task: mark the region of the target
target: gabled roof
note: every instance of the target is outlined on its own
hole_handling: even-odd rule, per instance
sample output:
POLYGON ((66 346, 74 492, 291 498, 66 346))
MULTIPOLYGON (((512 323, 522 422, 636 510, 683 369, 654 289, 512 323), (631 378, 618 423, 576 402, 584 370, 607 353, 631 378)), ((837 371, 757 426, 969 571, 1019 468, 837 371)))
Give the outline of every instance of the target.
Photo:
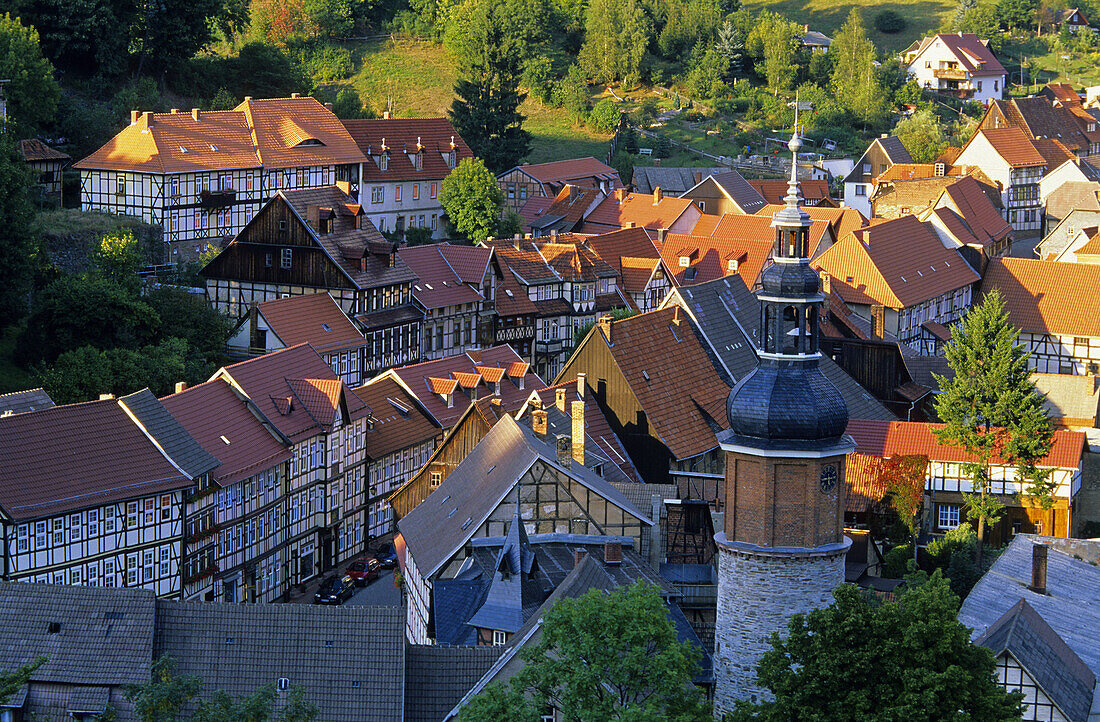
MULTIPOLYGON (((509 416, 503 416, 431 494, 398 522, 398 529, 422 576, 429 579, 474 535, 492 512, 507 499, 522 475, 539 459, 558 468, 555 449, 535 436, 534 432, 521 426, 509 416)), ((637 509, 607 482, 582 465, 577 465, 561 471, 601 497, 647 524, 653 523, 644 512, 637 509)))
POLYGON ((362 418, 366 413, 366 408, 356 395, 349 392, 332 370, 308 344, 301 344, 221 368, 211 379, 225 378, 251 400, 267 420, 294 443, 328 432, 334 423, 337 411, 346 408, 351 420, 362 418))
POLYGON ((980 184, 972 176, 965 176, 945 187, 937 205, 950 205, 958 212, 983 244, 988 240, 1000 240, 1012 231, 1011 227, 992 203, 980 184))
MULTIPOLYGON (((1075 102, 1080 104, 1081 100, 1079 95, 1072 85, 1065 83, 1048 83, 1039 94, 1048 95, 1054 100, 1065 102, 1075 102)), ((1078 11, 1075 9, 1063 11, 1070 14, 1078 11)))
POLYGON ((233 112, 241 112, 245 115, 257 152, 265 168, 288 168, 319 165, 357 164, 365 160, 352 137, 334 114, 314 98, 307 96, 286 98, 244 100, 233 112))
MULTIPOLYGON (((0 507, 13 519, 28 519, 188 487, 193 479, 167 455, 139 425, 120 399, 110 399, 66 405, 0 418, 0 435, 5 441, 0 447, 0 507)), ((147 389, 139 394, 153 395, 147 389)))
POLYGON ((912 163, 913 161, 909 152, 899 138, 895 136, 880 137, 873 142, 878 144, 882 149, 891 163, 912 163))
POLYGON ((1035 248, 1035 254, 1045 260, 1050 260, 1058 256, 1068 248, 1082 229, 1090 227, 1100 226, 1100 202, 1092 209, 1076 210, 1070 210, 1044 238, 1035 248))
MULTIPOLYGON (((526 226, 543 235, 552 230, 568 232, 573 230, 591 208, 595 207, 605 195, 597 188, 578 185, 565 184, 549 204, 533 204, 529 201, 521 210, 526 226)), ((541 197, 536 196, 531 201, 541 197)))
POLYGON ((40 140, 36 138, 20 140, 18 143, 19 150, 25 162, 62 161, 66 161, 72 158, 68 155, 50 147, 40 140))
POLYGON ((453 246, 447 243, 416 246, 403 246, 398 251, 398 255, 416 276, 418 280, 413 284, 413 297, 423 307, 430 310, 464 303, 480 303, 483 299, 480 289, 482 278, 493 251, 489 248, 462 246, 453 246), (477 281, 465 280, 451 262, 460 262, 460 267, 466 276, 477 281), (480 265, 481 273, 474 271, 480 265))
POLYGON ((504 318, 537 314, 539 309, 529 297, 528 292, 506 263, 498 263, 500 274, 496 290, 495 309, 498 316, 504 318))
POLYGON ((502 177, 518 169, 541 183, 563 182, 576 182, 594 178, 615 182, 613 187, 621 187, 618 171, 592 157, 562 160, 538 164, 528 164, 517 166, 502 173, 497 177, 502 177))
POLYGON ((729 169, 725 167, 681 167, 659 166, 636 166, 633 171, 631 182, 632 189, 637 192, 650 195, 655 187, 660 187, 664 193, 671 195, 681 195, 690 188, 696 185, 707 176, 724 172, 729 169))
POLYGON ((168 411, 220 464, 212 475, 219 486, 225 487, 271 468, 292 458, 290 452, 276 433, 249 406, 249 402, 239 397, 224 380, 216 379, 163 398, 161 402, 168 411))
POLYGON ((219 464, 218 459, 206 451, 198 440, 190 435, 186 429, 178 422, 147 388, 118 399, 120 405, 144 433, 148 435, 167 458, 191 478, 195 478, 215 468, 219 464))
POLYGON ((542 281, 547 282, 558 282, 562 279, 539 251, 541 241, 506 239, 493 239, 481 242, 482 245, 493 250, 496 260, 501 266, 511 270, 524 286, 542 281))
POLYGON ((746 179, 738 172, 732 170, 708 176, 691 188, 685 191, 684 195, 690 194, 698 187, 710 184, 715 185, 729 200, 736 204, 742 213, 749 214, 755 213, 767 203, 764 194, 756 185, 746 179))
POLYGON ((143 684, 148 681, 152 662, 155 609, 154 595, 150 590, 0 581, 0 669, 13 670, 43 654, 47 659, 31 676, 31 681, 69 685, 106 685, 143 684), (49 631, 52 622, 61 626, 55 634, 49 631))
POLYGON ((945 33, 925 38, 909 47, 904 53, 905 57, 914 51, 917 58, 935 42, 942 42, 952 53, 965 70, 975 77, 1003 75, 1006 71, 989 48, 987 43, 974 34, 954 33, 945 33))
POLYGON ((622 192, 609 194, 588 214, 579 230, 588 233, 595 233, 627 227, 630 222, 636 227, 655 229, 671 227, 693 204, 691 199, 663 196, 659 202, 655 202, 655 195, 622 192))
POLYGON ((347 349, 365 345, 363 335, 326 291, 267 301, 257 304, 257 311, 266 321, 271 330, 286 347, 308 342, 319 353, 340 349, 347 349))
POLYGON ((389 454, 431 441, 441 436, 441 430, 423 409, 419 401, 408 393, 396 380, 388 377, 380 377, 367 384, 353 390, 367 407, 369 420, 366 443, 366 453, 371 459, 378 460, 389 454))
POLYGON ((1046 158, 1037 150, 1023 130, 1015 126, 1005 128, 990 128, 980 129, 963 148, 963 153, 976 138, 983 137, 1010 167, 1024 167, 1045 166, 1047 162, 1046 158))
POLYGON ((539 252, 549 265, 561 279, 567 282, 592 281, 602 278, 615 278, 618 274, 616 270, 588 247, 575 243, 545 243, 539 243, 539 252))
POLYGON ((394 182, 412 180, 441 180, 449 174, 451 169, 445 158, 453 149, 456 155, 455 166, 473 155, 472 151, 446 118, 384 118, 380 119, 345 119, 340 121, 361 152, 370 158, 362 165, 364 182, 394 182), (390 153, 386 171, 382 171, 376 159, 383 151, 384 144, 390 153), (412 159, 420 143, 421 169, 417 170, 412 159))
MULTIPOLYGON (((729 275, 739 275, 749 287, 754 284, 764 266, 771 260, 774 242, 771 238, 751 237, 752 225, 763 225, 767 230, 771 230, 767 224, 738 224, 737 231, 748 231, 749 233, 728 233, 709 235, 668 234, 662 248, 662 257, 666 266, 674 276, 677 287, 710 281, 729 275), (735 262, 737 270, 730 270, 730 261, 735 262), (687 259, 688 266, 683 266, 683 259, 687 259)), ((748 216, 737 216, 741 218, 756 218, 748 216)))
POLYGON ((42 387, 0 395, 0 414, 15 414, 26 413, 53 407, 56 405, 42 387))
POLYGON ((811 264, 816 270, 830 274, 832 287, 846 303, 867 304, 881 304, 890 308, 899 309, 918 304, 981 279, 954 248, 946 248, 929 226, 910 215, 881 222, 850 234, 828 249, 811 264))
MULTIPOLYGON (((787 193, 789 181, 782 179, 750 179, 746 182, 759 193, 769 205, 782 206, 787 193)), ((832 200, 828 182, 824 179, 815 179, 805 178, 799 180, 800 191, 805 202, 804 209, 808 211, 815 207, 821 200, 832 200)), ((755 213, 764 213, 763 209, 759 208, 748 212, 755 213)))
POLYGON ((1078 263, 1067 263, 1017 258, 999 258, 991 260, 982 283, 982 292, 987 293, 993 289, 1000 290, 1011 325, 1026 331, 1082 336, 1100 336, 1100 296, 1095 292, 1100 286, 1100 266, 1078 263))
MULTIPOLYGON (((959 447, 939 442, 933 434, 934 430, 942 429, 944 425, 924 422, 869 420, 851 420, 847 430, 855 441, 857 453, 887 458, 895 456, 920 454, 928 457, 932 461, 955 462, 967 462, 973 460, 972 456, 959 447)), ((1063 429, 1055 431, 1051 451, 1036 464, 1041 467, 1077 469, 1081 464, 1086 442, 1085 433, 1063 429)), ((1004 464, 1003 460, 994 455, 991 463, 1004 464)))
POLYGON ((484 646, 451 647, 443 645, 411 645, 406 646, 405 667, 405 703, 404 722, 440 722, 448 713, 478 681, 499 657, 502 651, 500 647, 484 646))
MULTIPOLYGON (((802 210, 814 221, 825 221, 832 227, 834 237, 838 239, 851 232, 867 225, 869 220, 857 209, 850 207, 835 208, 824 206, 802 206, 802 210)), ((784 205, 769 204, 758 210, 755 214, 763 217, 772 218, 784 205)), ((811 226, 811 242, 816 246, 823 232, 811 226)), ((805 187, 807 180, 799 180, 800 187, 805 187)))
MULTIPOLYGON (((1009 124, 1022 130, 1034 141, 1046 140, 1059 142, 1072 151, 1088 153, 1091 139, 1097 139, 1094 130, 1091 134, 1087 129, 1089 123, 1095 123, 1095 119, 1080 107, 1080 100, 1068 105, 1042 96, 994 101, 994 105, 1001 113, 1009 124)), ((1062 161, 1058 161, 1050 165, 1052 169, 1062 161)))

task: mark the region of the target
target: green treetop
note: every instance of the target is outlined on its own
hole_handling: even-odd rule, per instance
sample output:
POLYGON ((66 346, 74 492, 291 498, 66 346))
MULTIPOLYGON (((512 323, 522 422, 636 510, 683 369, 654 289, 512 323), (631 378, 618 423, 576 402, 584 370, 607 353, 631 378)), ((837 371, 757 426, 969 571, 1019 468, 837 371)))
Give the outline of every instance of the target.
POLYGON ((503 196, 495 176, 479 158, 470 158, 462 161, 442 182, 438 200, 446 211, 450 226, 461 235, 475 242, 484 240, 493 233, 497 225, 503 203, 503 196))
POLYGON ((884 119, 888 109, 887 94, 874 65, 876 53, 874 43, 867 37, 861 14, 854 8, 829 48, 829 55, 835 55, 835 63, 831 83, 834 94, 860 122, 874 124, 884 119))

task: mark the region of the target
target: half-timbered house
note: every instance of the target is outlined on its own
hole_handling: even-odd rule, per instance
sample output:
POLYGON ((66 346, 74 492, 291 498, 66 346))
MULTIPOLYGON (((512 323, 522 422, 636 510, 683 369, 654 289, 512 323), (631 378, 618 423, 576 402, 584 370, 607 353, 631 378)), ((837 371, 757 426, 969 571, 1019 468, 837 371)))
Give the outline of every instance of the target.
POLYGON ((24 162, 34 173, 36 183, 44 198, 50 199, 60 205, 62 201, 62 174, 64 169, 72 161, 70 156, 49 146, 37 138, 19 140, 18 148, 24 162))
POLYGON ((2 576, 4 580, 112 587, 138 587, 150 590, 160 597, 180 597, 182 589, 185 498, 206 487, 218 460, 206 452, 146 389, 128 396, 54 407, 0 418, 0 433, 6 442, 0 448, 0 534, 2 538, 2 576))
POLYGON ((619 289, 633 304, 634 309, 641 312, 656 310, 672 287, 674 275, 662 258, 660 250, 647 229, 635 227, 588 237, 583 243, 611 267, 619 272, 619 289))
POLYGON ((202 111, 159 113, 132 111, 129 125, 94 153, 73 165, 81 174, 81 208, 135 216, 164 228, 167 262, 193 261, 208 243, 223 243, 238 233, 277 191, 322 186, 358 178, 358 168, 365 158, 333 112, 313 98, 294 95, 287 99, 248 99, 231 111, 202 111))
POLYGON ((514 167, 498 175, 498 183, 505 197, 505 208, 519 212, 530 198, 539 197, 554 198, 565 185, 585 186, 597 189, 605 194, 623 185, 617 170, 591 157, 534 164, 526 164, 514 167))
POLYGON ((364 334, 363 375, 368 376, 388 368, 419 361, 421 313, 412 302, 412 286, 417 278, 397 252, 397 245, 385 240, 364 216, 362 208, 336 186, 278 193, 216 258, 201 270, 207 281, 207 298, 215 308, 235 319, 247 313, 252 304, 289 296, 328 291, 342 310, 354 319, 364 334))

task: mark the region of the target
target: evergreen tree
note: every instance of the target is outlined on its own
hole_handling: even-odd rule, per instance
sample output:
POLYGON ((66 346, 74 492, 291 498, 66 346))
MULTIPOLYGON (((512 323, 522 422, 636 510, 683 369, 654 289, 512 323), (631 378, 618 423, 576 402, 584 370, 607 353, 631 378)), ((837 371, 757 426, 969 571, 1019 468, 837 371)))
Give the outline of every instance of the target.
POLYGON ((27 295, 31 287, 38 242, 32 225, 34 214, 29 198, 31 178, 28 168, 18 153, 12 128, 0 120, 0 230, 0 320, 0 327, 18 320, 27 314, 27 295))
POLYGON ((887 94, 879 78, 874 64, 876 53, 874 45, 868 37, 859 11, 854 8, 830 47, 830 55, 836 56, 831 85, 835 96, 842 101, 855 118, 867 124, 876 124, 884 118, 887 110, 887 94))
POLYGON ((985 529, 1000 517, 1004 504, 991 490, 990 464, 996 456, 1009 464, 1032 464, 1049 452, 1053 434, 1047 414, 1028 368, 1029 353, 1018 342, 1018 330, 1011 326, 1000 293, 993 291, 967 313, 961 324, 952 328, 952 338, 945 351, 946 358, 955 374, 953 378, 935 376, 942 392, 935 400, 936 411, 945 427, 934 432, 939 442, 963 448, 974 460, 961 466, 972 482, 972 492, 964 492, 968 518, 977 523, 976 559, 980 566, 985 529))
POLYGON ((462 76, 455 88, 457 96, 448 115, 456 130, 490 169, 499 172, 518 164, 529 152, 530 134, 522 128, 525 117, 518 110, 527 95, 519 90, 524 52, 516 35, 511 32, 512 24, 500 0, 477 0, 466 17, 460 64, 462 76))
POLYGON ((745 77, 745 49, 743 37, 732 19, 726 19, 719 31, 715 48, 726 60, 728 64, 727 75, 727 81, 745 77))

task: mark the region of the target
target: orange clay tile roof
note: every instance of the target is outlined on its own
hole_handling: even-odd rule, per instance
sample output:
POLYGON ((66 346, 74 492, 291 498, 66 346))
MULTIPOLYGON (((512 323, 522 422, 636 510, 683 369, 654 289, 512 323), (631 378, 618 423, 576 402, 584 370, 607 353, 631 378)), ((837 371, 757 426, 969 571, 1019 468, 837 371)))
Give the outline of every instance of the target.
MULTIPOLYGON (((531 165, 518 166, 517 168, 530 176, 543 183, 576 181, 594 177, 605 177, 609 180, 613 179, 617 181, 619 177, 618 171, 592 157, 570 159, 531 165)), ((622 183, 617 183, 614 187, 620 187, 622 183)))
MULTIPOLYGON (((630 389, 644 410, 653 435, 660 439, 676 459, 692 458, 717 446, 716 433, 726 426, 725 402, 731 387, 716 366, 688 315, 676 307, 646 313, 612 322, 612 343, 609 347, 612 357, 622 372, 630 389)), ((606 336, 597 329, 591 341, 606 344, 606 336)))
POLYGON ((544 243, 539 243, 539 251, 546 261, 564 281, 588 281, 600 278, 611 278, 618 275, 615 269, 589 248, 573 243, 544 243))
POLYGON ((762 239, 729 234, 708 236, 669 233, 662 248, 662 255, 666 266, 674 276, 678 286, 693 285, 710 281, 729 275, 739 275, 748 287, 752 287, 764 266, 771 258, 774 242, 770 239, 762 239), (736 261, 736 270, 729 270, 730 261, 736 261), (683 257, 688 258, 688 267, 680 264, 683 257))
POLYGON ((585 213, 601 199, 602 195, 600 190, 594 187, 590 187, 566 184, 558 192, 549 205, 533 207, 533 214, 529 217, 523 215, 524 210, 528 208, 528 204, 520 211, 525 220, 525 225, 545 233, 546 229, 572 230, 582 219, 585 213))
MULTIPOLYGON (((966 462, 973 458, 959 447, 938 442, 933 434, 934 430, 943 428, 942 424, 915 422, 872 420, 851 420, 846 431, 856 440, 856 453, 886 458, 904 455, 924 455, 932 461, 951 462, 966 462)), ((1054 434, 1051 452, 1038 463, 1040 467, 1073 469, 1080 466, 1085 448, 1085 433, 1059 429, 1054 434)), ((994 456, 993 463, 1004 463, 1002 459, 994 456)))
POLYGON ((398 251, 398 255, 418 278, 413 287, 413 295, 417 302, 427 309, 436 309, 458 304, 477 303, 483 300, 481 292, 464 280, 452 265, 450 260, 463 260, 463 270, 468 277, 476 277, 475 285, 480 286, 482 276, 492 253, 491 249, 465 246, 451 246, 445 243, 417 246, 403 246, 398 251), (480 265, 481 272, 470 271, 480 265))
POLYGON ((996 152, 1012 167, 1046 166, 1047 160, 1038 151, 1023 130, 1017 127, 982 129, 977 132, 974 137, 984 136, 996 152))
POLYGON ((630 293, 640 293, 644 290, 655 270, 660 264, 661 260, 657 258, 637 258, 626 256, 619 257, 621 282, 624 290, 630 293))
POLYGON ((528 373, 531 364, 524 362, 513 362, 506 366, 506 372, 509 378, 520 378, 524 376, 528 373))
POLYGON ((527 291, 506 264, 500 262, 501 274, 496 291, 495 310, 498 316, 505 318, 538 314, 538 307, 530 299, 527 291))
POLYGON ((472 151, 446 118, 386 118, 382 119, 351 119, 341 121, 362 153, 371 157, 363 165, 363 182, 418 180, 443 180, 450 172, 446 157, 454 147, 456 166, 465 159, 473 157, 472 151), (382 171, 376 159, 381 153, 383 140, 390 153, 386 171, 382 171), (412 159, 416 152, 418 141, 421 148, 421 169, 417 171, 412 159))
POLYGON ((530 228, 532 224, 545 214, 546 210, 554 203, 556 197, 544 196, 531 196, 519 210, 519 214, 523 221, 523 228, 530 228))
POLYGON ((1011 227, 992 203, 980 184, 976 179, 969 175, 963 177, 947 186, 943 193, 951 202, 966 222, 976 233, 983 243, 990 239, 1001 239, 1011 232, 1011 227))
POLYGON ((373 422, 368 428, 366 443, 366 451, 369 457, 376 460, 395 452, 428 442, 440 436, 441 432, 421 407, 418 401, 410 395, 393 378, 383 377, 353 390, 355 394, 365 405, 373 422))
POLYGON ((1033 138, 1032 143, 1041 156, 1046 160, 1047 167, 1050 169, 1056 168, 1063 163, 1076 157, 1074 153, 1067 148, 1066 145, 1057 139, 1041 138, 1033 138))
POLYGON ((1060 262, 1018 258, 998 258, 990 260, 982 284, 982 293, 988 293, 995 289, 1000 291, 1011 323, 1022 331, 1093 337, 1100 337, 1100 268, 1092 264, 1060 262))
POLYGON ((1072 85, 1065 83, 1050 83, 1043 89, 1059 101, 1080 104, 1081 100, 1080 97, 1072 85))
MULTIPOLYGON (((723 214, 712 232, 706 235, 729 239, 744 238, 762 241, 766 240, 774 242, 775 234, 775 229, 771 226, 772 216, 760 214, 755 215, 723 214)), ((816 254, 826 231, 830 230, 830 223, 826 220, 817 220, 811 215, 812 220, 809 235, 811 254, 816 254)), ((703 235, 698 230, 694 230, 692 235, 703 235)), ((804 209, 809 213, 815 210, 811 208, 804 209)), ((821 211, 838 209, 815 209, 821 211)))
POLYGON ((275 334, 286 347, 308 342, 319 354, 331 350, 353 348, 364 344, 364 337, 327 292, 320 292, 257 303, 257 310, 264 318, 275 334))
MULTIPOLYGON (((782 205, 788 189, 788 181, 781 179, 748 179, 748 183, 763 196, 767 203, 773 205, 782 205)), ((805 200, 810 202, 831 199, 831 195, 827 181, 823 179, 800 179, 799 184, 802 195, 805 200)), ((805 210, 810 210, 812 206, 807 206, 805 210)), ((756 210, 755 213, 760 214, 762 210, 756 210)))
POLYGON ((454 379, 443 379, 429 376, 426 380, 428 387, 432 393, 444 395, 453 393, 457 387, 458 381, 454 379))
POLYGON ((463 389, 469 389, 477 387, 482 382, 482 376, 476 372, 471 372, 455 371, 451 373, 463 389))
POLYGON ((501 381, 505 374, 505 369, 501 367, 491 367, 479 365, 475 366, 476 371, 486 382, 493 383, 497 383, 501 381))
POLYGON ((280 168, 362 162, 364 157, 337 118, 313 97, 246 101, 231 111, 200 111, 197 120, 189 113, 147 113, 126 127, 99 149, 73 166, 78 169, 126 170, 156 174, 252 168, 280 168))
POLYGON ((850 452, 846 457, 844 474, 846 487, 845 511, 855 513, 864 513, 872 506, 882 501, 887 492, 879 476, 883 460, 876 456, 850 452))
POLYGON ((25 162, 36 162, 56 160, 60 161, 71 160, 70 156, 47 145, 42 141, 36 138, 31 139, 25 139, 18 142, 19 150, 25 162))
POLYGON ((161 403, 201 446, 220 461, 220 465, 212 472, 215 482, 224 487, 266 470, 291 458, 290 451, 248 407, 247 401, 240 398, 223 379, 215 379, 161 399, 161 403))
POLYGON ((693 204, 692 199, 663 196, 659 203, 654 203, 654 195, 629 193, 620 201, 613 192, 605 198, 585 219, 579 231, 593 233, 624 228, 631 222, 637 227, 655 229, 671 227, 693 204))
MULTIPOLYGON (((813 221, 824 221, 830 224, 833 231, 834 237, 838 239, 849 233, 867 225, 868 221, 859 210, 852 208, 837 208, 813 206, 804 206, 803 209, 813 221)), ((764 216, 770 219, 785 206, 779 205, 768 205, 758 211, 755 215, 764 216)), ((816 247, 824 230, 811 229, 811 243, 816 247)))
MULTIPOLYGON (((875 177, 877 183, 895 180, 911 180, 926 179, 935 177, 935 163, 898 163, 891 166, 884 172, 875 177)), ((963 167, 946 165, 944 175, 948 176, 961 175, 966 171, 963 167)))
POLYGON ((609 265, 615 266, 618 258, 625 256, 636 258, 660 258, 660 252, 652 237, 651 232, 644 228, 637 227, 611 231, 587 237, 583 242, 609 265))
POLYGON ((1096 227, 1091 229, 1087 229, 1093 232, 1088 241, 1074 252, 1077 255, 1100 255, 1100 233, 1097 233, 1096 227))
POLYGON ((815 269, 831 274, 833 289, 849 304, 879 304, 895 309, 916 305, 979 280, 979 276, 954 248, 945 248, 931 227, 908 215, 869 226, 845 237, 810 263, 815 269))

